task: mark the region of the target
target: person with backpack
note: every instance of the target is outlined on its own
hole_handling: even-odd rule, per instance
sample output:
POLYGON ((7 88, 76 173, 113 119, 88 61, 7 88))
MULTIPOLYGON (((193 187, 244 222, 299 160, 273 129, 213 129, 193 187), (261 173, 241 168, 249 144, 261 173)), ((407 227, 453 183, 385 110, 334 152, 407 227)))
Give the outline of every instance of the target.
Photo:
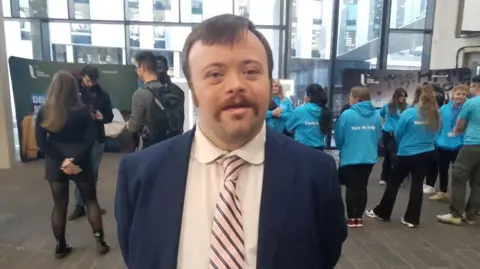
POLYGON ((148 147, 177 135, 183 133, 184 117, 184 105, 185 95, 183 90, 171 81, 170 77, 167 73, 168 69, 168 62, 166 58, 162 56, 156 56, 152 51, 140 51, 135 57, 136 71, 140 81, 144 83, 143 87, 138 89, 133 95, 132 100, 132 111, 128 125, 130 132, 136 133, 142 138, 142 148, 148 147))

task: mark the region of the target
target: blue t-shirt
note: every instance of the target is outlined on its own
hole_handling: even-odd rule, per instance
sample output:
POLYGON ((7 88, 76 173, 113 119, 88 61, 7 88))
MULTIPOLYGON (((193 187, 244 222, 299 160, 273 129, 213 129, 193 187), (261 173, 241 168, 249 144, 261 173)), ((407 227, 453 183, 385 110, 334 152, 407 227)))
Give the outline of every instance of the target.
POLYGON ((456 106, 452 100, 447 104, 443 105, 440 109, 441 124, 441 128, 437 134, 437 137, 435 142, 437 147, 446 150, 458 150, 462 146, 463 140, 463 134, 461 134, 454 136, 449 135, 455 127, 458 116, 462 106, 456 106))
POLYGON ((466 127, 464 135, 463 144, 466 145, 480 145, 480 96, 476 96, 466 101, 463 106, 458 116, 458 118, 466 122, 466 127))

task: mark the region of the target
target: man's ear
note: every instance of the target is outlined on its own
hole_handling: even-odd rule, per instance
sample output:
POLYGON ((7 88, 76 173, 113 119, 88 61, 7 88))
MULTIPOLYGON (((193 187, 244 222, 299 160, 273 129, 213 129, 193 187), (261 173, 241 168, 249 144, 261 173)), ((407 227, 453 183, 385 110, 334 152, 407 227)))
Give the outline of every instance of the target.
POLYGON ((198 108, 198 100, 193 89, 192 85, 189 83, 188 82, 189 89, 191 93, 192 99, 194 106, 198 108))

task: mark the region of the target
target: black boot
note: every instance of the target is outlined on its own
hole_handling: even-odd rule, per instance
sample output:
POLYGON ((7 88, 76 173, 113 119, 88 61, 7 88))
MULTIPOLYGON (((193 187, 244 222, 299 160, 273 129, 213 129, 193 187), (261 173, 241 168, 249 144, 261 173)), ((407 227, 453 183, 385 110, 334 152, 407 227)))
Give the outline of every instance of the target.
POLYGON ((67 244, 65 239, 56 239, 57 242, 55 250, 55 255, 56 259, 62 259, 64 258, 72 252, 72 248, 71 245, 67 244))
POLYGON ((97 253, 101 255, 103 255, 109 252, 110 248, 108 244, 104 241, 104 234, 102 230, 98 230, 93 232, 97 243, 97 253))
POLYGON ((73 212, 72 213, 68 218, 70 220, 76 220, 86 215, 86 212, 84 207, 80 206, 76 206, 73 212))

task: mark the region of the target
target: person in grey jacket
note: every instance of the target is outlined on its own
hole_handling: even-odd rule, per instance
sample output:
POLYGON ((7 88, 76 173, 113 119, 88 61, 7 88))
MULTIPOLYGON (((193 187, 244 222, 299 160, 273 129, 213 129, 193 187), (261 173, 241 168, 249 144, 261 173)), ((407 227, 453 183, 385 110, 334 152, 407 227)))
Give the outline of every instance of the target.
POLYGON ((144 82, 144 86, 139 88, 133 95, 132 100, 132 108, 130 118, 127 126, 129 131, 137 134, 144 139, 142 149, 154 143, 161 142, 157 139, 150 141, 146 139, 147 135, 147 130, 153 130, 153 124, 147 114, 149 107, 152 102, 153 96, 151 92, 147 88, 157 89, 162 87, 166 84, 172 91, 177 92, 183 95, 183 90, 175 84, 171 82, 170 76, 167 74, 168 68, 168 62, 166 58, 162 56, 156 56, 150 51, 140 51, 135 57, 136 66, 136 71, 140 81, 144 82))

